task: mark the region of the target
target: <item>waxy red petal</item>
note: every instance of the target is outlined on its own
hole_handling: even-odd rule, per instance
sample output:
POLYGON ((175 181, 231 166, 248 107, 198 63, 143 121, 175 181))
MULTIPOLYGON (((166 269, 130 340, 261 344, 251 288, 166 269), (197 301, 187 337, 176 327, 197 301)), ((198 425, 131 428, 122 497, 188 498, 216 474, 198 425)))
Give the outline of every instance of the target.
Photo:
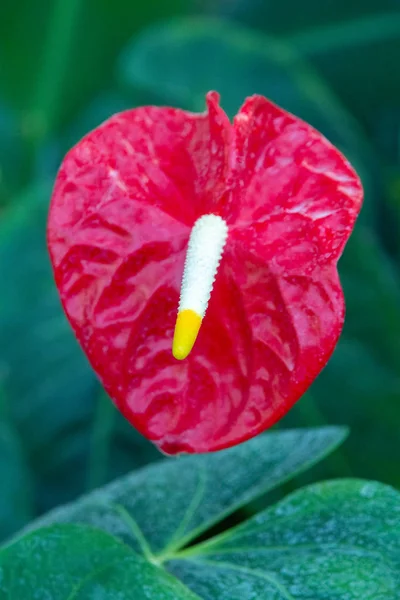
POLYGON ((359 178, 344 157, 318 132, 309 125, 286 112, 261 96, 254 96, 247 100, 234 120, 234 182, 239 200, 234 222, 234 239, 243 240, 246 246, 276 269, 285 273, 291 272, 310 273, 317 267, 337 262, 353 227, 361 206, 363 193, 359 178))
POLYGON ((89 134, 67 155, 58 174, 49 215, 48 240, 55 276, 65 311, 84 350, 110 396, 132 424, 167 453, 217 450, 245 440, 273 424, 292 406, 324 366, 334 348, 342 326, 345 307, 335 265, 361 206, 362 192, 358 178, 340 153, 312 128, 259 96, 249 98, 231 125, 218 103, 218 94, 208 94, 208 113, 197 115, 176 109, 148 107, 120 113, 89 134), (192 354, 181 363, 172 357, 171 347, 188 236, 196 219, 209 212, 221 215, 229 224, 229 237, 206 315, 192 354))

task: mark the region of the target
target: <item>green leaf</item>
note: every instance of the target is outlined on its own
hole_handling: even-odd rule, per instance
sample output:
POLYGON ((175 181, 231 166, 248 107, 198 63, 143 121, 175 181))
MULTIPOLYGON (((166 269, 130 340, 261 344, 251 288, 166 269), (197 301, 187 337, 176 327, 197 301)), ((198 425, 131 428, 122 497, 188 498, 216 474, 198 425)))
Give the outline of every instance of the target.
POLYGON ((324 31, 325 27, 329 25, 342 24, 351 19, 361 19, 369 16, 373 17, 383 11, 392 11, 395 15, 397 10, 396 3, 391 0, 364 0, 360 2, 348 2, 348 0, 335 0, 335 2, 321 2, 317 0, 309 0, 305 3, 295 3, 290 0, 282 0, 278 2, 263 2, 259 0, 237 0, 233 2, 221 3, 227 5, 226 9, 232 16, 236 16, 243 22, 277 35, 282 35, 292 32, 301 33, 310 29, 324 31))
POLYGON ((86 527, 68 525, 39 530, 29 535, 3 550, 0 554, 0 597, 30 600, 78 600, 114 598, 120 600, 196 600, 196 596, 180 582, 165 571, 150 564, 116 539, 102 532, 86 527))
POLYGON ((117 481, 83 498, 78 502, 54 511, 32 526, 59 522, 89 523, 117 535, 150 560, 160 561, 162 555, 167 555, 186 544, 215 524, 255 498, 273 489, 320 460, 343 440, 344 429, 331 427, 318 429, 283 431, 264 434, 246 443, 215 454, 193 456, 174 459, 153 465, 117 481))
POLYGON ((400 56, 400 10, 383 12, 381 7, 379 12, 359 18, 351 18, 314 29, 309 29, 288 37, 287 41, 292 45, 320 71, 350 110, 365 122, 370 127, 374 126, 377 110, 382 112, 393 107, 393 100, 397 98, 400 85, 400 75, 398 67, 400 56))
POLYGON ((400 494, 393 489, 378 483, 354 480, 344 480, 314 485, 299 491, 235 529, 185 551, 168 567, 202 598, 228 598, 232 600, 263 598, 276 600, 397 600, 400 583, 400 494))
POLYGON ((31 467, 35 474, 35 503, 40 513, 60 503, 68 501, 96 485, 100 485, 159 456, 155 449, 129 426, 109 401, 106 405, 108 412, 104 413, 103 392, 77 343, 62 311, 52 275, 46 247, 45 232, 50 185, 42 184, 33 187, 15 200, 13 207, 4 215, 0 229, 0 271, 4 284, 0 298, 0 366, 11 417, 18 431, 31 467), (111 429, 107 431, 109 417, 112 421, 111 429))
MULTIPOLYGON (((94 598, 113 598, 143 600, 259 600, 397 600, 400 581, 400 494, 392 488, 377 483, 357 480, 342 480, 314 485, 301 490, 242 524, 217 536, 185 549, 177 547, 167 555, 155 556, 148 552, 142 557, 119 540, 102 531, 79 525, 58 525, 33 531, 0 551, 0 593, 7 597, 41 600, 48 598, 63 600, 94 598)), ((149 531, 151 538, 157 537, 158 528, 163 526, 166 506, 159 491, 160 510, 149 531)), ((138 535, 138 525, 120 508, 120 512, 138 535)), ((165 496, 170 490, 173 503, 174 493, 170 482, 163 490, 165 496)), ((105 518, 101 524, 104 529, 110 529, 110 522, 105 518)))

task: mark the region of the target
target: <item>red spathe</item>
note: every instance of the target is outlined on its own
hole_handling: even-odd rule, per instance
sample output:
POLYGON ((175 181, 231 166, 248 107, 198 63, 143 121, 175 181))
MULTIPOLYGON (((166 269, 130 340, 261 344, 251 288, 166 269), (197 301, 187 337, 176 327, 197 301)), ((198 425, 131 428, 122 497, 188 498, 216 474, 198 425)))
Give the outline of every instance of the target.
POLYGON ((219 95, 211 91, 207 96, 208 112, 199 115, 172 108, 144 107, 117 114, 89 134, 68 153, 58 173, 51 204, 48 226, 48 244, 61 301, 76 335, 105 388, 127 420, 166 453, 213 451, 239 443, 270 427, 291 408, 326 364, 340 335, 344 317, 344 302, 336 266, 360 209, 363 195, 360 180, 346 159, 317 130, 258 95, 248 98, 231 124, 219 105, 219 95), (208 308, 195 347, 185 361, 174 360, 171 349, 187 243, 192 226, 199 217, 210 212, 222 216, 229 226, 229 235, 208 308))

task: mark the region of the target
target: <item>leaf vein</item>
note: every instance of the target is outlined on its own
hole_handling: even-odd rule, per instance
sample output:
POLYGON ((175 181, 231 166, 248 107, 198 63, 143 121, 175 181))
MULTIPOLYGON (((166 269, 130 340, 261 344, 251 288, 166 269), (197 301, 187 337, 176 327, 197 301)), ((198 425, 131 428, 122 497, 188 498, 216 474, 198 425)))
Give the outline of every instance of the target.
POLYGON ((263 572, 257 569, 253 569, 246 567, 239 567, 235 565, 228 563, 205 560, 192 562, 199 562, 202 564, 208 565, 219 568, 232 570, 241 573, 267 581, 273 586, 274 586, 281 595, 285 600, 295 600, 295 599, 281 582, 272 575, 268 573, 263 572))
POLYGON ((125 507, 120 504, 113 503, 109 506, 113 508, 119 515, 123 521, 129 528, 133 536, 137 541, 142 551, 144 556, 148 561, 152 563, 157 562, 149 544, 137 522, 133 516, 127 511, 125 507))
POLYGON ((169 554, 183 545, 182 541, 180 537, 185 531, 186 528, 196 511, 200 505, 205 493, 206 487, 207 473, 203 465, 199 470, 199 477, 195 492, 181 521, 171 538, 170 541, 163 550, 162 555, 169 554))

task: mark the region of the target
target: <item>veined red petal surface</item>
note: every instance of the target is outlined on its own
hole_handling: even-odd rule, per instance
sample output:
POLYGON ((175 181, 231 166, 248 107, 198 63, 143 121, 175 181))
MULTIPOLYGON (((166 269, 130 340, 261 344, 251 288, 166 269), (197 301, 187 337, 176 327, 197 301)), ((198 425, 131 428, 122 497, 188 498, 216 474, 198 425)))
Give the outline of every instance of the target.
POLYGON ((344 316, 344 303, 336 265, 362 204, 362 188, 358 177, 344 157, 317 130, 258 95, 247 99, 232 124, 219 106, 219 95, 211 91, 207 97, 208 112, 199 115, 172 108, 142 107, 116 115, 83 138, 65 157, 56 180, 48 221, 48 242, 55 278, 66 314, 97 375, 122 413, 137 429, 167 453, 212 451, 240 443, 272 425, 290 409, 326 364, 340 335, 344 316), (228 225, 228 236, 205 318, 193 350, 184 361, 173 358, 171 348, 188 239, 195 221, 207 213, 221 216, 228 225))

